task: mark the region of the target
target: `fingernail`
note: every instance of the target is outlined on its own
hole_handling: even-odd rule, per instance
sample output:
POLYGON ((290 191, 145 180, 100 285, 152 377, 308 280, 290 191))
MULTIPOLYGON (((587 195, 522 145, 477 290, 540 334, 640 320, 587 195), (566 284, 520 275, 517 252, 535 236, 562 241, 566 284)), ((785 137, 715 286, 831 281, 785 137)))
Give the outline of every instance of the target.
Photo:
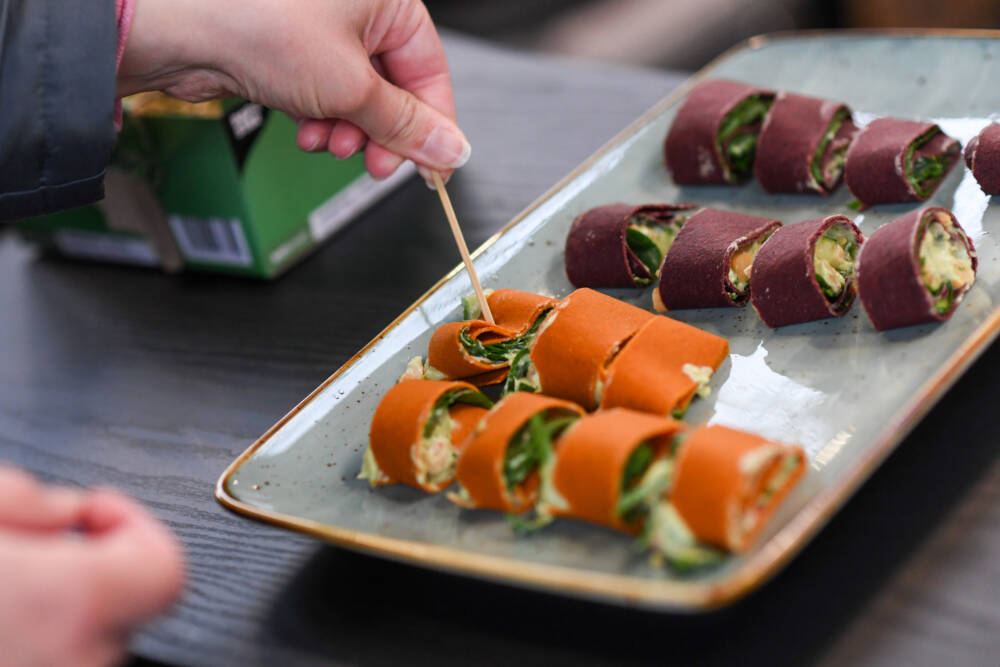
POLYGON ((321 142, 321 137, 315 136, 313 140, 307 149, 308 152, 312 152, 316 151, 318 147, 321 142))
POLYGON ((426 187, 430 190, 434 190, 436 189, 433 183, 433 180, 431 172, 428 168, 418 165, 417 168, 418 173, 424 181, 426 187))
MULTIPOLYGON (((420 176, 424 179, 425 185, 430 191, 436 191, 436 187, 434 183, 432 173, 429 168, 421 166, 417 166, 417 170, 420 176)), ((441 174, 443 182, 446 184, 450 181, 451 174, 446 175, 441 174)))
POLYGON ((461 135, 451 130, 439 126, 434 128, 426 140, 422 148, 422 154, 426 162, 436 164, 445 165, 449 168, 459 168, 467 163, 471 155, 471 146, 461 135))

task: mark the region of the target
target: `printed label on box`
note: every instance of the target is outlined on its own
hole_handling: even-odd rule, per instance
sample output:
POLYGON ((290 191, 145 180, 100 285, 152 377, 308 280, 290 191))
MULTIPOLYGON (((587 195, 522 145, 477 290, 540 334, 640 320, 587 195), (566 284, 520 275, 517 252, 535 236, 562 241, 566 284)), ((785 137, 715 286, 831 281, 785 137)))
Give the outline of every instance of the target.
POLYGON ((188 261, 246 267, 252 265, 253 259, 241 223, 238 219, 202 218, 175 215, 169 217, 169 223, 182 254, 188 261))
POLYGON ((350 221, 375 203, 378 199, 415 173, 416 169, 412 162, 405 162, 392 176, 379 182, 366 173, 359 177, 351 184, 321 205, 308 215, 308 223, 313 239, 317 242, 323 241, 345 226, 350 221))

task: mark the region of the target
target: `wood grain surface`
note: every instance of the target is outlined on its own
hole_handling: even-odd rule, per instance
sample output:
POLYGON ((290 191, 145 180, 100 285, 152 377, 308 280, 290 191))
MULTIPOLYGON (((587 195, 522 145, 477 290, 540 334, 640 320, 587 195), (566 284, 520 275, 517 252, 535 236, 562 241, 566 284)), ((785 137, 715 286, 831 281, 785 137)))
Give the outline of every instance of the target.
MULTIPOLYGON (((273 284, 203 275, 171 277, 148 271, 40 258, 8 232, 0 242, 0 457, 68 485, 112 485, 142 499, 180 535, 188 551, 190 579, 181 604, 134 639, 134 655, 166 663, 191 665, 432 664, 438 665, 799 664, 996 665, 1000 642, 1000 431, 998 422, 1000 347, 993 346, 807 549, 771 583, 734 607, 703 616, 659 615, 564 599, 456 577, 358 555, 229 514, 212 499, 212 485, 225 466, 459 260, 435 194, 414 180, 345 231, 304 264, 273 284)), ((477 245, 684 78, 676 73, 621 69, 511 53, 453 35, 446 35, 461 121, 474 147, 473 160, 448 185, 471 247, 477 245)))

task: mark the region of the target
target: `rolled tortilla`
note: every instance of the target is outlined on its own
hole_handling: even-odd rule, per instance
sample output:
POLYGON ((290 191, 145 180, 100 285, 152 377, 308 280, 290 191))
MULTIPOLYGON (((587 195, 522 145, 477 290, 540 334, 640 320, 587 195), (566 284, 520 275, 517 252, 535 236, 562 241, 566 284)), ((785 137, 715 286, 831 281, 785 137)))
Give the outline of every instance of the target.
POLYGON ((715 372, 728 355, 729 345, 725 339, 687 324, 662 316, 656 317, 644 324, 612 361, 605 372, 601 408, 623 407, 664 416, 668 416, 684 410, 705 381, 715 372))
POLYGON ((1000 124, 994 122, 989 125, 968 143, 965 149, 964 160, 985 194, 992 195, 1000 194, 1000 124))
POLYGON ((707 208, 699 211, 686 221, 666 256, 660 271, 659 285, 654 295, 654 305, 661 310, 745 305, 749 297, 750 270, 756 253, 768 236, 782 226, 780 221, 714 209, 707 208))
POLYGON ((519 336, 527 333, 537 322, 540 317, 552 309, 558 304, 560 300, 554 298, 507 288, 494 290, 487 299, 497 326, 514 331, 519 336))
POLYGON ((772 442, 758 436, 721 426, 708 426, 695 429, 682 442, 676 462, 669 500, 698 540, 734 552, 743 551, 750 545, 770 516, 805 472, 806 456, 801 448, 772 442))
MULTIPOLYGON (((492 371, 501 371, 509 366, 509 359, 495 360, 473 356, 462 342, 463 334, 470 340, 487 345, 511 340, 517 337, 517 332, 479 320, 448 323, 438 327, 432 335, 428 348, 428 365, 441 373, 448 379, 491 378, 495 375, 492 371)), ((502 381, 505 374, 501 372, 495 381, 502 381)), ((477 384, 489 384, 489 382, 478 382, 477 384)))
MULTIPOLYGON (((503 398, 483 417, 474 433, 465 443, 457 467, 457 480, 465 492, 460 495, 449 495, 449 499, 467 508, 484 508, 516 513, 521 513, 533 507, 538 499, 539 475, 538 468, 550 452, 532 452, 530 447, 523 447, 515 455, 529 458, 534 468, 521 482, 513 486, 506 476, 505 469, 509 449, 517 440, 531 438, 529 421, 538 414, 547 422, 542 428, 556 421, 563 427, 568 426, 565 418, 583 416, 583 410, 573 403, 536 394, 518 392, 503 398)), ((554 434, 545 433, 547 438, 554 434)))
POLYGON ((717 184, 733 184, 746 180, 751 173, 757 134, 775 93, 767 90, 728 80, 716 79, 701 82, 690 91, 675 117, 665 141, 664 150, 666 165, 676 183, 684 185, 717 184))
POLYGON ((754 173, 764 190, 770 193, 802 193, 813 192, 826 195, 836 189, 842 178, 846 151, 858 129, 851 120, 851 110, 843 103, 799 95, 782 91, 777 94, 760 131, 754 167, 754 173))
POLYGON ((631 533, 637 532, 642 523, 636 518, 627 520, 621 516, 619 505, 623 492, 626 465, 637 447, 644 443, 651 445, 653 455, 650 464, 671 454, 674 437, 684 426, 672 419, 616 408, 584 417, 563 434, 560 441, 553 474, 553 486, 561 505, 551 505, 546 508, 552 515, 577 518, 631 533))
POLYGON ((653 205, 635 206, 624 204, 611 204, 591 209, 577 217, 572 224, 565 246, 565 265, 569 280, 575 287, 630 287, 649 284, 653 279, 664 255, 686 216, 683 212, 698 208, 693 205, 653 205))
POLYGON ((771 328, 831 317, 843 316, 850 308, 855 297, 854 262, 863 239, 861 232, 848 217, 835 215, 785 226, 776 231, 758 253, 753 265, 753 287, 750 300, 763 321, 771 328))
POLYGON ((400 482, 435 494, 452 483, 461 446, 492 403, 471 384, 464 382, 421 380, 406 380, 391 387, 379 403, 372 420, 369 437, 369 450, 365 456, 372 458, 376 468, 366 470, 370 462, 363 466, 361 477, 369 480, 372 485, 390 484, 400 482))
POLYGON ((845 183, 863 207, 884 203, 922 201, 930 197, 958 159, 960 152, 960 143, 942 132, 936 124, 892 118, 880 118, 871 122, 858 133, 848 151, 845 169, 845 183))
POLYGON ((949 319, 974 282, 978 262, 974 246, 951 212, 941 207, 927 207, 912 212, 877 229, 863 245, 857 261, 857 287, 859 299, 876 329, 880 331, 900 327, 949 319))
POLYGON ((568 295, 554 310, 539 333, 530 352, 530 358, 536 369, 542 393, 572 401, 589 410, 595 409, 599 403, 598 392, 603 369, 626 342, 644 323, 655 316, 649 312, 587 288, 581 288, 568 295))

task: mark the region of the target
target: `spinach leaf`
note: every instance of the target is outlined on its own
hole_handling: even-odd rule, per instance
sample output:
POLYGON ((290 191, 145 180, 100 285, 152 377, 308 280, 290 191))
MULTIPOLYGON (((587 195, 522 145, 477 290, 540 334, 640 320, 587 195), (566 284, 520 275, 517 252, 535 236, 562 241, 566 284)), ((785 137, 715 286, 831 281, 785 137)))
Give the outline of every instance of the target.
POLYGON ((919 184, 929 180, 936 180, 941 178, 944 173, 946 165, 946 159, 942 156, 920 156, 914 162, 912 170, 912 180, 919 184))
POLYGON ((907 180, 920 197, 926 197, 936 186, 947 170, 949 159, 948 154, 913 157, 916 150, 931 140, 941 132, 937 127, 929 129, 926 133, 910 144, 905 154, 906 176, 907 180))
POLYGON ((511 490, 524 482, 528 476, 546 461, 552 452, 552 439, 578 418, 574 417, 553 418, 547 421, 543 413, 538 413, 530 418, 527 424, 518 431, 508 445, 504 458, 503 471, 507 489, 511 490))
MULTIPOLYGON (((846 109, 841 109, 835 115, 828 127, 826 132, 817 146, 811 165, 811 173, 817 185, 823 190, 825 183, 824 165, 822 161, 828 146, 850 114, 846 109)), ((836 153, 831 156, 831 163, 836 164, 839 156, 836 153)), ((843 170, 843 161, 839 163, 838 169, 843 170)), ((846 154, 846 145, 841 152, 846 154)))
POLYGON ((727 155, 731 170, 739 175, 744 175, 750 172, 754 160, 757 140, 757 135, 749 133, 744 133, 734 137, 727 147, 727 155))
POLYGON ((748 175, 753 163, 757 140, 756 132, 740 132, 741 128, 755 125, 761 122, 766 115, 773 100, 772 96, 754 95, 743 100, 728 113, 721 124, 716 139, 720 151, 724 145, 728 171, 738 176, 748 175))
POLYGON ((533 363, 530 357, 530 349, 524 349, 517 354, 511 362, 510 369, 503 390, 503 394, 505 395, 518 391, 525 391, 536 393, 541 390, 536 384, 531 382, 528 377, 534 367, 533 363))
POLYGON ((655 454, 653 447, 647 442, 642 442, 633 451, 626 462, 622 478, 622 492, 619 499, 618 512, 624 521, 629 522, 636 518, 640 509, 647 490, 638 483, 653 461, 655 454))
POLYGON ((531 345, 543 321, 551 311, 547 310, 537 318, 529 330, 520 336, 511 339, 485 344, 469 335, 466 327, 459 332, 459 339, 466 353, 473 357, 499 363, 511 361, 531 345))
POLYGON ((530 517, 507 512, 506 519, 516 534, 523 536, 532 534, 544 527, 553 521, 553 516, 546 514, 537 514, 530 517))
POLYGON ((642 442, 633 451, 626 463, 623 474, 622 485, 623 490, 631 488, 642 476, 653 460, 655 453, 651 445, 647 442, 642 442))
MULTIPOLYGON (((651 275, 655 275, 662 261, 663 256, 660 250, 654 241, 645 234, 638 230, 633 228, 626 229, 626 240, 629 247, 636 255, 646 268, 651 275)), ((648 283, 648 279, 637 278, 636 282, 643 280, 648 283)))
POLYGON ((773 100, 770 96, 755 95, 748 97, 735 106, 724 118, 717 135, 718 141, 722 143, 739 129, 746 126, 752 125, 762 120, 767 113, 773 100))
POLYGON ((469 335, 468 328, 463 328, 459 333, 459 339, 465 350, 470 356, 495 362, 505 362, 513 357, 527 345, 523 337, 518 337, 493 343, 485 344, 469 335))
POLYGON ((423 429, 423 437, 429 437, 437 425, 448 413, 450 407, 459 402, 486 408, 492 407, 493 403, 487 396, 476 390, 458 389, 449 392, 439 398, 433 407, 423 429))
POLYGON ((942 315, 947 314, 951 308, 955 297, 955 290, 949 285, 944 288, 944 294, 935 302, 934 307, 937 312, 942 315))
POLYGON ((505 454, 503 469, 504 478, 509 491, 525 481, 530 473, 537 469, 544 457, 545 443, 540 436, 544 434, 544 416, 540 413, 531 417, 528 423, 520 429, 508 445, 505 454))

